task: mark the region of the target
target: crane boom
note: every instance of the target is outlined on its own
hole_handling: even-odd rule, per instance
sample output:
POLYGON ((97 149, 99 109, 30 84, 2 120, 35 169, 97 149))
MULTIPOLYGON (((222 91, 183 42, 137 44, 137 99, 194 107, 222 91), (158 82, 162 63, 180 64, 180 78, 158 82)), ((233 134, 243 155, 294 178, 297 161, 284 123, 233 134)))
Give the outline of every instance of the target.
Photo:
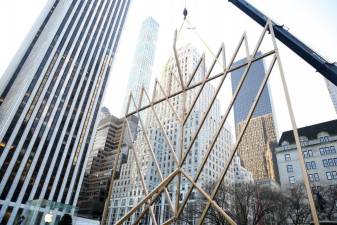
MULTIPOLYGON (((301 41, 281 26, 272 21, 272 24, 276 38, 279 40, 299 56, 312 66, 327 79, 333 83, 337 86, 337 67, 335 63, 331 63, 326 60, 315 51, 306 45, 301 41)), ((263 27, 267 23, 268 17, 261 12, 253 6, 247 2, 243 0, 227 0, 229 1, 254 20, 263 27)))

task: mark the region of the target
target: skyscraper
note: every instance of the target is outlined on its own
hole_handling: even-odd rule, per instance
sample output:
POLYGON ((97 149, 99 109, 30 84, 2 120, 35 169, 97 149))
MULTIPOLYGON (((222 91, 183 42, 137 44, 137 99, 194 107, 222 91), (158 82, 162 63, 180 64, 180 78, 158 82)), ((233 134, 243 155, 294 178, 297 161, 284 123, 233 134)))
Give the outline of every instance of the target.
MULTIPOLYGON (((36 199, 44 199, 72 206, 76 205, 83 177, 88 151, 93 142, 93 133, 95 129, 101 101, 109 74, 130 2, 129 0, 82 0, 78 1, 64 0, 50 0, 16 56, 6 71, 0 83, 0 155, 0 203, 1 207, 0 216, 1 223, 13 224, 21 214, 29 201, 36 199)), ((46 210, 40 209, 37 218, 42 218, 46 210)))
MULTIPOLYGON (((245 167, 247 169, 252 173, 254 179, 258 182, 278 182, 278 174, 274 149, 277 143, 276 132, 272 108, 272 102, 270 97, 268 83, 264 89, 256 107, 250 122, 238 148, 238 152, 245 167)), ((236 134, 237 137, 244 126, 247 116, 265 76, 264 62, 261 59, 252 64, 236 100, 234 104, 234 115, 236 134)), ((244 73, 245 67, 243 67, 231 73, 232 91, 234 93, 244 73)), ((234 63, 238 65, 243 63, 247 60, 245 58, 234 63)), ((261 55, 260 51, 257 55, 261 55)))
MULTIPOLYGON (((139 100, 141 88, 143 87, 147 90, 149 90, 152 72, 152 68, 155 56, 156 42, 157 42, 159 25, 151 16, 143 21, 139 35, 137 45, 135 51, 133 62, 128 81, 127 88, 126 96, 124 102, 123 113, 125 113, 126 106, 128 101, 129 94, 131 91, 137 104, 139 100)), ((130 104, 129 112, 134 110, 133 104, 130 104)))
MULTIPOLYGON (((115 167, 117 153, 122 136, 124 123, 124 119, 120 119, 112 115, 107 115, 99 121, 94 143, 89 155, 87 162, 85 174, 78 201, 78 214, 87 218, 101 218, 102 216, 104 203, 107 195, 113 168, 115 167)), ((128 149, 130 145, 130 139, 128 135, 124 135, 121 145, 122 150, 119 159, 118 164, 116 167, 117 174, 119 174, 121 161, 125 161, 128 153, 128 149)), ((136 127, 138 119, 133 115, 129 120, 132 126, 136 127)))
MULTIPOLYGON (((203 115, 211 101, 216 89, 208 82, 205 86, 187 120, 183 129, 169 105, 165 103, 156 105, 155 109, 162 124, 164 131, 160 126, 154 115, 151 111, 146 112, 146 136, 140 131, 135 142, 135 150, 140 160, 141 168, 149 192, 161 182, 160 174, 165 178, 178 166, 170 150, 170 144, 178 156, 181 150, 186 151, 191 141, 193 136, 201 123, 203 115), (147 137, 152 147, 161 172, 159 174, 146 141, 147 137), (179 139, 184 132, 183 140, 179 139)), ((109 224, 113 224, 143 197, 145 193, 142 187, 132 150, 128 157, 128 162, 121 166, 121 177, 113 183, 114 187, 111 200, 109 216, 109 224)), ((221 120, 220 107, 220 102, 217 98, 189 153, 183 166, 183 170, 191 177, 195 177, 198 169, 201 163, 213 136, 221 120)), ((232 143, 232 137, 228 125, 225 125, 220 134, 199 179, 197 182, 202 188, 213 183, 218 177, 228 158, 232 143)), ((195 47, 189 44, 178 49, 178 57, 183 75, 183 79, 186 84, 189 79, 198 62, 200 55, 195 47)), ((166 93, 174 93, 182 89, 181 88, 178 77, 178 69, 173 55, 169 59, 159 80, 163 87, 166 93)), ((193 89, 185 94, 177 95, 171 98, 171 103, 178 115, 184 114, 184 104, 188 110, 197 94, 198 89, 193 89)), ((170 217, 170 212, 168 203, 163 196, 155 205, 154 209, 158 223, 162 223, 170 217)), ((180 190, 180 199, 176 199, 177 187, 174 182, 168 186, 168 191, 173 201, 181 201, 191 186, 190 182, 184 176, 181 181, 180 190)), ((205 73, 205 66, 203 62, 197 71, 192 83, 203 80, 205 73)), ((234 182, 234 164, 227 173, 225 180, 226 184, 234 182)), ((160 99, 164 97, 158 87, 155 99, 160 99)), ((194 199, 198 194, 198 190, 193 190, 191 197, 188 199, 194 199)), ((151 224, 151 220, 147 217, 143 222, 146 224, 151 224)), ((131 221, 137 218, 140 212, 137 212, 131 221)))
MULTIPOLYGON (((239 94, 234 104, 234 118, 236 126, 241 122, 245 120, 252 105, 255 97, 264 78, 265 72, 264 61, 260 60, 253 63, 242 86, 239 94)), ((272 106, 269 93, 269 89, 268 84, 264 89, 261 96, 253 115, 253 117, 270 114, 272 113, 272 106)), ((237 70, 236 70, 231 73, 232 91, 234 93, 241 79, 245 69, 245 67, 243 67, 237 70)), ((246 59, 241 59, 234 64, 239 65, 246 62, 246 59)), ((262 55, 259 51, 256 55, 262 55)))

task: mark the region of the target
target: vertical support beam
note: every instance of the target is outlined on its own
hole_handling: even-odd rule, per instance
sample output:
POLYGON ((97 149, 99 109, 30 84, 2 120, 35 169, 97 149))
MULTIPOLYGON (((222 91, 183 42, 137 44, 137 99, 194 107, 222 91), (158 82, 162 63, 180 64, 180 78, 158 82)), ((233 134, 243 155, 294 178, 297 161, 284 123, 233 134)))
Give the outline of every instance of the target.
POLYGON ((291 100, 288 89, 286 81, 284 74, 283 66, 281 60, 279 56, 279 51, 277 46, 274 32, 272 24, 270 19, 268 19, 267 23, 272 39, 274 48, 278 57, 277 56, 277 61, 280 73, 280 75, 285 96, 287 104, 288 112, 290 117, 297 150, 297 154, 299 158, 300 162, 301 169, 305 186, 307 194, 309 201, 311 212, 314 222, 315 225, 319 225, 319 221, 314 201, 309 181, 304 159, 302 153, 301 145, 300 143, 298 131, 296 122, 295 117, 292 106, 291 100))
MULTIPOLYGON (((252 117, 258 102, 262 94, 264 87, 265 87, 272 70, 273 67, 276 61, 277 56, 275 54, 271 63, 263 81, 256 96, 255 96, 253 104, 251 107, 247 117, 246 120, 245 124, 233 149, 230 154, 229 158, 226 163, 225 167, 217 181, 216 186, 212 192, 211 197, 213 200, 218 191, 225 176, 234 157, 240 144, 246 130, 252 117)), ((205 208, 202 213, 202 214, 198 223, 198 225, 201 225, 203 222, 210 206, 211 204, 212 203, 208 202, 205 208)))

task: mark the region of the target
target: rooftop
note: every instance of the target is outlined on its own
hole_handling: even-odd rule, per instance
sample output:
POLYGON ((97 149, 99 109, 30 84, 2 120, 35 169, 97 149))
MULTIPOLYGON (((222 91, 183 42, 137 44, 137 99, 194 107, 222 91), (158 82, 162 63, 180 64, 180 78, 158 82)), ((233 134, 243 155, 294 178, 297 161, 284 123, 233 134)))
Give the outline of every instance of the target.
MULTIPOLYGON (((299 135, 300 136, 304 136, 308 138, 309 140, 316 139, 319 132, 324 132, 322 131, 329 133, 329 135, 333 135, 337 134, 337 120, 330 120, 332 121, 327 121, 322 123, 314 124, 309 126, 303 127, 298 129, 299 135)), ((281 145, 283 141, 287 141, 291 144, 295 142, 294 139, 293 130, 289 130, 284 132, 283 132, 279 141, 279 145, 281 145)))

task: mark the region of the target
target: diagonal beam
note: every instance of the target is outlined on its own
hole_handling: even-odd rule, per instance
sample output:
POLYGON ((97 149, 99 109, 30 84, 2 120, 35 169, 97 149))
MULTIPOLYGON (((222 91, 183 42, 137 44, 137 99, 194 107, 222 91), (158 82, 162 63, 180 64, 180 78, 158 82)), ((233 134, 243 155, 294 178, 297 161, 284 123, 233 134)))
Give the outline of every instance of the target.
POLYGON ((142 213, 138 216, 133 224, 134 225, 136 225, 140 223, 141 219, 145 216, 147 212, 150 208, 150 207, 156 200, 160 195, 162 191, 161 189, 159 192, 155 194, 153 199, 151 199, 148 205, 143 209, 142 213))
POLYGON ((271 34, 271 36, 274 48, 276 50, 278 67, 279 67, 280 75, 284 92, 287 104, 288 112, 290 117, 297 150, 297 154, 300 160, 300 164, 303 177, 306 190, 309 201, 310 208, 311 212, 314 222, 315 225, 320 225, 314 201, 307 172, 305 165, 305 162, 303 157, 302 152, 297 126, 294 113, 293 110, 291 100, 288 89, 284 74, 283 66, 281 60, 279 56, 279 51, 277 46, 274 32, 272 23, 270 19, 268 19, 267 24, 268 27, 271 34))
POLYGON ((186 173, 182 170, 181 172, 190 182, 208 201, 208 202, 222 214, 226 220, 226 221, 232 225, 236 225, 235 221, 215 202, 208 193, 207 193, 198 185, 194 181, 192 177, 191 177, 186 173))
POLYGON ((184 120, 183 125, 185 125, 196 103, 199 98, 201 93, 202 93, 204 86, 205 88, 206 81, 209 77, 217 61, 217 60, 221 53, 222 52, 224 51, 224 46, 222 45, 219 50, 216 56, 213 61, 213 62, 206 75, 203 79, 202 84, 198 91, 197 95, 196 95, 188 112, 184 120))
MULTIPOLYGON (((192 147, 196 140, 201 130, 212 107, 217 97, 226 78, 229 70, 225 70, 224 75, 221 80, 214 94, 210 103, 207 108, 206 112, 204 113, 199 126, 198 127, 197 131, 194 133, 191 141, 183 158, 180 165, 181 166, 183 165, 188 155, 192 148, 192 147)), ((229 68, 231 67, 238 53, 245 38, 245 37, 243 34, 231 59, 229 66, 229 68)), ((204 83, 202 87, 204 87, 205 83, 204 83)))
MULTIPOLYGON (((137 116, 138 114, 139 121, 141 125, 142 131, 145 137, 146 142, 151 154, 151 156, 154 162, 160 178, 160 181, 163 181, 163 175, 162 175, 160 167, 155 155, 151 144, 148 136, 146 132, 146 129, 142 120, 139 113, 138 108, 137 109, 137 116)), ((174 212, 174 208, 172 202, 172 201, 168 192, 166 188, 165 189, 165 194, 171 208, 172 212, 174 212)), ((132 98, 133 102, 135 106, 135 103, 133 97, 132 98)))
POLYGON ((169 96, 168 95, 165 91, 160 83, 156 78, 155 80, 155 84, 159 86, 159 88, 164 96, 166 101, 166 103, 167 101, 171 109, 175 115, 177 119, 177 120, 181 122, 181 118, 179 116, 177 112, 174 108, 172 104, 169 100, 169 96))
MULTIPOLYGON (((139 174, 142 186, 144 191, 146 195, 148 195, 148 191, 147 187, 145 183, 144 177, 141 170, 139 160, 137 154, 136 147, 135 149, 134 141, 132 133, 130 126, 130 125, 127 119, 126 118, 127 128, 128 126, 128 131, 131 141, 132 145, 132 149, 133 151, 136 164, 137 170, 139 174)), ((150 212, 154 225, 157 225, 157 223, 154 212, 152 205, 150 208, 150 212)), ((149 203, 149 199, 147 202, 149 203)))
MULTIPOLYGON (((258 102, 262 94, 264 88, 271 73, 273 67, 276 61, 277 57, 275 54, 274 56, 268 70, 256 96, 254 100, 254 102, 250 109, 248 116, 247 116, 245 124, 233 149, 230 154, 229 160, 227 160, 226 164, 216 184, 215 188, 212 192, 211 197, 213 200, 217 193, 226 174, 233 159, 237 151, 239 144, 240 144, 244 134, 252 117, 258 102)), ((209 201, 203 211, 198 224, 202 224, 210 206, 210 202, 209 201)))
MULTIPOLYGON (((147 200, 151 198, 153 196, 157 197, 158 193, 161 193, 164 189, 174 178, 177 174, 179 170, 177 169, 176 169, 161 182, 160 182, 156 188, 155 188, 139 202, 138 201, 137 205, 132 208, 121 218, 116 222, 116 225, 120 225, 126 220, 133 214, 135 213, 137 209, 147 202, 147 200)), ((150 200, 150 206, 154 201, 155 200, 150 200)))
MULTIPOLYGON (((117 167, 118 162, 121 151, 121 147, 123 142, 123 139, 125 131, 125 127, 127 118, 124 118, 123 126, 121 136, 119 141, 118 148, 116 156, 116 162, 113 166, 113 168, 111 176, 109 189, 107 197, 105 200, 104 207, 102 215, 101 225, 105 225, 107 221, 106 222, 108 215, 108 211, 112 193, 113 189, 114 179, 116 173, 117 167)), ((125 111, 125 113, 126 115, 129 109, 131 98, 131 94, 130 92, 128 99, 125 111)))
MULTIPOLYGON (((178 164, 178 159, 175 152, 170 140, 169 139, 166 133, 165 129, 162 124, 160 120, 158 115, 155 110, 152 101, 151 103, 151 107, 153 114, 154 114, 157 121, 160 127, 160 128, 164 135, 164 137, 166 141, 169 146, 169 149, 173 157, 173 158, 177 164, 178 166, 179 162, 178 164)), ((144 88, 141 89, 144 91, 145 95, 150 102, 150 98, 149 96, 144 88)))
POLYGON ((185 89, 185 87, 182 73, 179 60, 178 55, 177 49, 176 48, 177 34, 177 30, 175 30, 174 39, 173 47, 174 55, 176 62, 177 69, 180 81, 180 84, 183 90, 185 89))
MULTIPOLYGON (((210 146, 207 151, 199 168, 196 176, 194 180, 197 181, 202 172, 203 168, 206 163, 209 156, 216 142, 219 135, 220 135, 222 128, 224 125, 235 100, 236 99, 244 81, 248 73, 250 67, 253 62, 251 58, 251 56, 248 60, 248 63, 246 68, 236 90, 228 107, 224 117, 221 122, 221 124, 214 137, 210 146)), ((265 28, 261 34, 256 46, 253 56, 255 56, 260 46, 264 36, 265 36, 267 27, 265 27, 265 28)), ((182 204, 183 206, 186 204, 187 200, 190 195, 192 191, 191 187, 182 204)), ((179 209, 177 217, 178 216, 179 216, 181 212, 179 209)))
POLYGON ((162 225, 168 225, 174 222, 176 219, 175 217, 171 217, 171 218, 164 222, 162 225))
POLYGON ((205 54, 203 53, 201 57, 200 57, 198 62, 196 66, 193 71, 189 77, 190 77, 188 81, 186 86, 189 87, 191 83, 192 82, 194 77, 195 77, 195 75, 199 68, 202 62, 205 61, 205 54))

